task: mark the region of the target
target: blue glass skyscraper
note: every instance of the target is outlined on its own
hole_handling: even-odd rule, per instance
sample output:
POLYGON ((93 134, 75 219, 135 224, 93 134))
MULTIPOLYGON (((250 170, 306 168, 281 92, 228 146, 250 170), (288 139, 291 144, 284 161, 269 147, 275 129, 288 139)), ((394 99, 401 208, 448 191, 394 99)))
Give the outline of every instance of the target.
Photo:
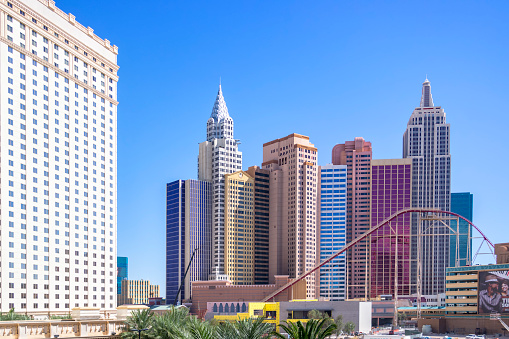
POLYGON ((166 298, 168 303, 172 303, 178 291, 185 269, 184 265, 185 255, 185 181, 181 180, 177 180, 167 184, 167 198, 166 221, 166 298))
MULTIPOLYGON (((471 241, 472 233, 472 227, 465 221, 459 218, 459 228, 457 225, 456 220, 451 220, 450 225, 451 225, 451 229, 458 233, 458 238, 452 231, 450 238, 450 261, 449 266, 453 267, 471 265, 472 259, 472 239, 471 241)), ((451 193, 451 211, 460 215, 471 221, 473 217, 473 194, 466 192, 460 193, 451 193)))
POLYGON ((211 268, 212 236, 212 183, 198 180, 189 179, 185 181, 179 180, 167 184, 167 210, 166 245, 166 296, 167 302, 172 303, 177 295, 179 287, 183 280, 186 269, 191 260, 192 253, 196 250, 195 254, 177 301, 181 302, 184 299, 189 299, 191 295, 190 291, 191 281, 207 280, 211 268))
MULTIPOLYGON (((320 186, 319 200, 320 246, 320 262, 324 262, 323 261, 346 245, 346 215, 347 165, 327 165, 321 167, 319 174, 320 186)), ((346 300, 346 253, 339 256, 320 269, 320 297, 327 298, 332 301, 346 300)))
POLYGON ((196 250, 194 258, 185 281, 185 293, 181 295, 187 299, 191 297, 190 289, 192 281, 203 281, 208 280, 213 261, 212 255, 213 249, 213 225, 212 182, 191 179, 186 181, 185 202, 186 206, 185 213, 185 266, 187 266, 191 259, 192 253, 196 250))

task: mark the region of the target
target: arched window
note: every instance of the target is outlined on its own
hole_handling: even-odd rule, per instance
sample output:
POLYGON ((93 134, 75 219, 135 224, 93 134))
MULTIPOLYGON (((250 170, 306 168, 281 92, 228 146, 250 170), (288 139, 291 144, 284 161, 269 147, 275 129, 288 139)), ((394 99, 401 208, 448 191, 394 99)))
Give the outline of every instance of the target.
POLYGON ((219 313, 222 313, 223 311, 223 306, 221 302, 219 305, 219 313))
POLYGON ((229 313, 229 306, 226 302, 225 309, 225 313, 229 313))
POLYGON ((247 310, 246 304, 244 302, 242 305, 242 311, 244 314, 247 310))
POLYGON ((240 311, 240 305, 241 304, 237 303, 236 308, 236 312, 239 313, 240 311))
POLYGON ((214 303, 213 308, 213 312, 218 312, 218 308, 216 303, 214 303))

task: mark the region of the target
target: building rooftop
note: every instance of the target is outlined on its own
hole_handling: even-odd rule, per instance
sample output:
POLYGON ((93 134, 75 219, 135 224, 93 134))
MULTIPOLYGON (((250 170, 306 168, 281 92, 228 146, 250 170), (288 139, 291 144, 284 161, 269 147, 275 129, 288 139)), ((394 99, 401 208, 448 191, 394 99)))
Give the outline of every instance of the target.
POLYGON ((491 264, 487 265, 476 265, 472 266, 454 267, 450 267, 446 268, 446 272, 452 272, 471 271, 488 270, 509 269, 509 264, 491 264))

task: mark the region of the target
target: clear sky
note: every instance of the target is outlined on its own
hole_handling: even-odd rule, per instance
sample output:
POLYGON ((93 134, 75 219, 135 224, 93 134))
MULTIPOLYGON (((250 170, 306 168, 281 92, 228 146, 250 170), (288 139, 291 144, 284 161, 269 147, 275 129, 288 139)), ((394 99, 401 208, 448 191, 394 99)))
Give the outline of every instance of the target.
POLYGON ((164 296, 165 264, 165 183, 178 179, 197 178, 198 143, 205 141, 207 120, 210 115, 221 77, 224 96, 235 125, 235 137, 242 140, 243 167, 262 164, 262 143, 296 132, 307 135, 319 150, 318 161, 322 165, 331 162, 331 150, 334 145, 361 136, 372 142, 374 159, 400 158, 402 154, 402 136, 413 108, 419 105, 422 83, 427 75, 431 83, 434 103, 444 108, 451 126, 452 192, 471 191, 474 195, 474 220, 494 242, 509 242, 508 214, 509 166, 507 145, 508 127, 509 60, 508 25, 509 1, 203 1, 57 0, 56 6, 76 16, 76 20, 119 47, 118 126, 118 256, 129 256, 129 278, 148 279, 160 285, 164 296))

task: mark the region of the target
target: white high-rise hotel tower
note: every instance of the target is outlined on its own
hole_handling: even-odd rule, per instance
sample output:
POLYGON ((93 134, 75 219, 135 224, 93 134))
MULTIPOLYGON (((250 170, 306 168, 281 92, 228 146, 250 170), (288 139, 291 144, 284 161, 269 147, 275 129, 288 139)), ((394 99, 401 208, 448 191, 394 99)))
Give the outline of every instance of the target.
POLYGON ((116 172, 117 80, 117 48, 94 34, 92 29, 76 22, 74 16, 60 11, 52 0, 8 0, 0 2, 0 203, 1 218, 0 251, 1 258, 0 311, 6 312, 13 307, 17 312, 38 313, 66 313, 75 307, 95 307, 113 311, 116 307, 116 172))
MULTIPOLYGON (((430 83, 427 78, 423 84, 420 107, 415 108, 409 120, 403 138, 403 158, 412 158, 412 207, 436 208, 450 212, 451 186, 450 126, 446 121, 446 112, 439 106, 434 106, 431 91, 430 83)), ((422 295, 434 295, 445 292, 445 269, 448 265, 449 251, 449 229, 439 222, 427 221, 422 224, 422 234, 421 267, 422 295)), ((418 224, 416 216, 413 216, 412 225, 412 234, 418 234, 418 224)), ((417 238, 413 237, 413 249, 412 256, 417 256, 417 238)), ((416 268, 414 265, 412 277, 416 277, 416 268)))
POLYGON ((211 115, 207 122, 207 141, 203 142, 199 145, 198 168, 198 179, 200 180, 212 182, 213 198, 212 265, 211 273, 209 279, 214 280, 226 280, 227 276, 224 273, 225 219, 224 220, 225 211, 224 207, 225 187, 224 182, 225 178, 225 174, 233 173, 242 169, 242 154, 238 149, 239 141, 234 139, 234 128, 233 119, 229 116, 227 107, 222 92, 220 85, 211 115))

